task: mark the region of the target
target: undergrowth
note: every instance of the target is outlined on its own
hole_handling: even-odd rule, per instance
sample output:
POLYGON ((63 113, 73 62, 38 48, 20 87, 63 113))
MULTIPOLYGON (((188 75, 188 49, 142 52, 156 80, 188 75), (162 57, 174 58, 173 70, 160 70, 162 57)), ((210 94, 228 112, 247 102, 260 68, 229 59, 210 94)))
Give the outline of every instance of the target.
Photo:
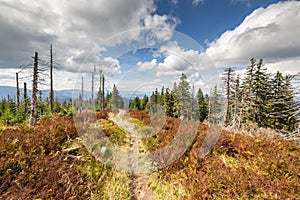
MULTIPOLYGON (((252 137, 227 131, 222 131, 219 140, 207 157, 201 158, 198 155, 207 132, 208 126, 200 124, 199 129, 192 145, 181 157, 170 165, 149 175, 149 185, 157 199, 300 199, 300 150, 296 143, 283 140, 260 137, 252 137)), ((24 125, 13 127, 0 127, 0 199, 129 199, 131 195, 130 188, 130 178, 129 174, 117 171, 95 159, 82 144, 82 140, 77 133, 72 117, 68 116, 62 117, 57 116, 51 119, 42 120, 38 125, 29 127, 24 125), (72 151, 62 151, 74 147, 79 147, 72 151)), ((170 143, 177 134, 180 121, 167 117, 163 127, 157 134, 151 136, 158 141, 149 142, 148 150, 154 150, 170 143)), ((97 113, 97 119, 102 119, 108 136, 115 139, 116 145, 127 145, 126 137, 109 122, 107 112, 97 113)), ((130 115, 135 118, 135 123, 147 130, 147 126, 151 126, 150 116, 145 112, 135 112, 130 115)))
MULTIPOLYGON (((0 199, 101 199, 126 199, 130 196, 129 183, 129 175, 116 171, 103 164, 96 159, 82 146, 82 142, 77 133, 72 117, 57 117, 44 120, 35 126, 21 126, 0 129, 0 199), (68 152, 62 150, 78 146, 78 149, 68 152)), ((105 118, 105 114, 98 114, 99 118, 105 118)))
POLYGON ((120 146, 129 145, 129 137, 122 128, 121 128, 116 125, 111 121, 109 120, 103 119, 99 121, 99 123, 105 134, 113 144, 120 146))
MULTIPOLYGON (((252 137, 223 130, 217 143, 210 153, 202 159, 198 156, 205 136, 208 129, 207 125, 200 124, 198 133, 191 148, 182 156, 176 161, 170 165, 158 171, 159 179, 155 178, 156 181, 151 181, 151 187, 157 193, 163 195, 168 193, 161 184, 162 182, 167 183, 176 183, 186 190, 190 199, 296 199, 300 198, 300 152, 299 147, 295 143, 283 140, 260 137, 252 137)), ((178 119, 167 118, 164 126, 161 131, 156 134, 159 142, 159 147, 166 145, 176 136, 179 123, 178 119)), ((131 116, 147 125, 151 123, 149 115, 145 112, 141 112, 133 111, 131 116)))

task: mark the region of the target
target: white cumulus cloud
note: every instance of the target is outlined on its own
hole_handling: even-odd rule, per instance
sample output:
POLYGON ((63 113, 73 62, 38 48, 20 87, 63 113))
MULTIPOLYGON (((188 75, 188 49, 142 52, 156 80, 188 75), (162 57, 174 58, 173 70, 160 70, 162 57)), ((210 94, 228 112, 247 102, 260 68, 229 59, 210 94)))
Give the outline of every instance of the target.
POLYGON ((220 38, 211 43, 206 51, 207 55, 213 59, 216 65, 221 67, 228 66, 246 66, 251 58, 253 57, 257 59, 263 58, 266 64, 270 64, 271 67, 278 68, 280 64, 282 69, 288 69, 291 71, 299 70, 300 52, 300 1, 288 1, 270 5, 266 8, 259 8, 254 11, 238 26, 233 30, 229 30, 222 34, 220 38))
MULTIPOLYGON (((74 58, 77 56, 74 52, 83 52, 93 49, 96 45, 115 34, 139 27, 157 27, 170 29, 174 29, 178 23, 176 19, 170 16, 153 14, 156 9, 155 4, 153 0, 146 1, 134 0, 118 1, 120 0, 96 0, 88 2, 84 0, 74 0, 70 1, 66 0, 38 1, 29 3, 25 0, 4 0, 0 2, 0 25, 1 29, 0 38, 0 68, 6 68, 15 67, 26 63, 37 50, 42 55, 48 55, 49 47, 53 42, 53 48, 56 52, 56 57, 64 66, 66 60, 74 58)), ((162 33, 158 33, 158 38, 166 37, 162 33)), ((135 39, 136 35, 131 35, 132 38, 127 38, 128 40, 135 39)))
POLYGON ((172 41, 165 45, 160 47, 154 54, 155 57, 161 57, 163 58, 159 63, 157 59, 154 59, 150 62, 138 62, 137 66, 140 71, 149 71, 154 70, 156 74, 156 77, 166 80, 166 78, 170 82, 178 81, 178 79, 182 73, 185 73, 189 78, 192 83, 196 86, 203 85, 203 82, 217 83, 219 76, 216 70, 212 61, 204 52, 191 49, 186 49, 182 47, 176 41, 172 41), (212 80, 216 82, 212 82, 212 80))
MULTIPOLYGON (((49 59, 49 52, 50 44, 53 43, 54 56, 55 62, 58 63, 61 69, 71 72, 75 72, 83 62, 92 49, 96 47, 100 50, 99 44, 114 35, 129 30, 138 28, 157 27, 168 29, 174 29, 179 21, 171 16, 154 14, 156 7, 154 0, 140 1, 142 0, 95 0, 91 1, 79 0, 62 0, 40 1, 14 0, 2 0, 0 3, 0 25, 1 29, 0 34, 0 69, 5 70, 16 69, 18 66, 30 63, 35 51, 39 52, 40 59, 49 59)), ((158 29, 152 33, 157 39, 166 40, 171 37, 170 32, 158 31, 158 29)), ((137 40, 144 33, 137 31, 126 35, 126 41, 137 40)), ((107 63, 109 59, 115 59, 107 55, 102 57, 103 62, 93 56, 89 56, 89 59, 97 59, 99 64, 103 63, 107 63)), ((114 60, 111 74, 119 70, 119 64, 114 60)), ((86 65, 92 64, 92 60, 88 60, 86 65)), ((114 42, 121 42, 119 41, 110 40, 112 46, 114 42)), ((0 81, 0 84, 4 85, 7 83, 0 81)), ((104 53, 107 50, 102 47, 104 53)))

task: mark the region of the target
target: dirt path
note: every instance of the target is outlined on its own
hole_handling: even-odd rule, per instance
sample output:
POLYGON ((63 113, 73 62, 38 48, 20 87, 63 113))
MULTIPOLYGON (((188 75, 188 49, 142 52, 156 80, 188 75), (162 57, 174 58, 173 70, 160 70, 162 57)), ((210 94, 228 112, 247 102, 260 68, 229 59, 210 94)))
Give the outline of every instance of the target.
POLYGON ((110 119, 120 127, 122 127, 129 136, 130 134, 130 141, 129 160, 129 164, 131 171, 131 185, 132 195, 131 200, 150 200, 155 199, 152 191, 148 185, 148 178, 147 173, 148 166, 151 161, 147 158, 146 153, 140 153, 139 151, 143 146, 142 142, 139 136, 140 136, 139 131, 136 125, 129 121, 129 114, 124 111, 120 111, 119 113, 115 115, 110 119))

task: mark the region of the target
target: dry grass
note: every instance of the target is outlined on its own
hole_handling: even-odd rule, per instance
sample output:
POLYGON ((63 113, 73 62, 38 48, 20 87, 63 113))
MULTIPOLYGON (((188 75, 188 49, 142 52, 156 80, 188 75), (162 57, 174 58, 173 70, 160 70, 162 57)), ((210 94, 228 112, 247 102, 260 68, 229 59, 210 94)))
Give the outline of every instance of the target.
MULTIPOLYGON (((296 143, 280 139, 271 138, 264 136, 273 134, 272 130, 259 130, 261 134, 249 136, 244 134, 237 134, 231 131, 223 131, 217 143, 209 154, 202 159, 198 155, 207 132, 207 125, 201 124, 193 144, 183 156, 169 166, 149 175, 149 184, 158 199, 300 199, 300 150, 296 143)), ((83 147, 73 152, 63 153, 62 149, 81 145, 81 141, 78 137, 72 117, 56 117, 41 122, 36 126, 32 127, 24 126, 0 128, 0 199, 127 199, 131 196, 129 186, 130 178, 128 174, 116 171, 98 161, 83 147)), ((178 119, 167 118, 165 125, 155 136, 157 146, 148 145, 148 149, 157 149, 167 144, 176 136, 178 128, 178 119)), ((137 119, 136 123, 150 125, 150 119, 146 112, 135 112, 131 115, 137 119)), ((106 121, 107 129, 109 137, 119 138, 121 134, 113 135, 118 132, 115 127, 106 121)), ((96 114, 98 118, 108 120, 108 112, 96 114)), ((121 141, 116 140, 116 144, 121 141)))
MULTIPOLYGON (((67 152, 62 152, 63 149, 83 145, 76 131, 72 117, 56 117, 56 118, 45 120, 33 127, 23 126, 1 129, 0 140, 0 199, 100 199, 127 199, 130 195, 128 179, 128 175, 114 170, 106 166, 97 160, 83 147, 75 151, 67 152)), ((106 114, 101 114, 100 117, 106 117, 106 114)))
MULTIPOLYGON (((282 139, 275 139, 271 137, 273 130, 262 129, 256 130, 249 136, 244 134, 237 134, 231 131, 223 130, 217 143, 210 153, 202 159, 198 156, 207 131, 207 125, 201 124, 196 138, 191 149, 185 153, 182 157, 171 165, 159 171, 160 182, 179 183, 188 191, 189 199, 296 199, 300 198, 300 150, 296 143, 287 141, 282 139), (255 131, 258 135, 253 135, 255 131)), ((162 130, 157 134, 160 144, 167 144, 176 133, 174 127, 178 124, 177 119, 168 119, 162 130)), ((141 121, 147 121, 147 114, 135 112, 131 115, 141 121)), ((157 183, 157 188, 161 184, 157 183)), ((165 195, 168 196, 167 190, 165 195)))

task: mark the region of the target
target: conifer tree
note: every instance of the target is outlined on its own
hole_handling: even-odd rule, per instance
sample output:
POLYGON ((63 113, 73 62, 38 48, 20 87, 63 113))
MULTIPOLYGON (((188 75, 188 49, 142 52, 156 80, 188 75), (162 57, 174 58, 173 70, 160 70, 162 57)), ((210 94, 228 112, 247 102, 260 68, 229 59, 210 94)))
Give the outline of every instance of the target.
POLYGON ((233 89, 233 99, 232 116, 232 124, 230 124, 234 127, 240 127, 241 121, 241 111, 240 106, 242 99, 241 99, 240 82, 240 76, 239 74, 234 78, 233 89))
POLYGON ((294 106, 293 93, 291 87, 290 80, 290 76, 288 75, 284 77, 278 70, 272 81, 272 92, 271 99, 268 104, 270 112, 269 118, 270 127, 277 129, 284 129, 290 131, 294 130, 295 126, 294 110, 294 106))
POLYGON ((285 105, 283 111, 284 112, 283 115, 284 123, 286 123, 286 126, 284 126, 284 129, 286 129, 289 131, 294 131, 296 128, 296 123, 295 113, 296 111, 295 106, 294 95, 291 83, 291 80, 292 76, 288 75, 287 74, 284 78, 284 85, 283 89, 285 105))
POLYGON ((153 100, 154 100, 154 104, 156 105, 160 103, 159 93, 157 88, 156 88, 154 93, 153 100))
POLYGON ((172 105, 172 115, 170 116, 178 118, 180 115, 180 105, 179 103, 177 93, 178 95, 178 87, 176 82, 174 82, 172 92, 171 90, 170 97, 170 101, 171 101, 170 105, 172 105))
POLYGON ((103 90, 102 93, 102 97, 100 98, 104 99, 104 102, 103 101, 102 104, 104 103, 104 109, 106 108, 107 109, 111 109, 112 107, 111 101, 112 99, 112 92, 107 92, 106 96, 107 97, 103 98, 103 90))
POLYGON ((113 90, 111 96, 111 107, 114 109, 122 109, 124 106, 124 102, 121 96, 120 95, 118 90, 116 86, 115 87, 115 83, 113 86, 113 90))
POLYGON ((161 89, 161 93, 159 95, 158 99, 158 103, 163 106, 164 104, 164 100, 165 96, 164 98, 165 92, 165 90, 164 85, 161 89))
POLYGON ((191 118, 192 112, 191 106, 192 98, 190 91, 190 86, 187 80, 187 76, 183 73, 181 74, 179 85, 178 83, 177 94, 176 92, 177 97, 180 107, 180 116, 184 118, 191 118))
POLYGON ((269 101, 271 94, 271 90, 269 78, 270 75, 267 73, 267 69, 264 66, 263 61, 261 58, 258 63, 256 65, 256 69, 253 75, 253 84, 254 104, 254 122, 256 122, 258 126, 263 126, 265 127, 270 125, 266 119, 269 117, 268 101, 269 101))
POLYGON ((173 111, 172 107, 173 108, 171 100, 171 96, 169 92, 169 88, 166 88, 166 91, 164 95, 164 103, 165 111, 166 115, 172 117, 173 115, 173 111))
POLYGON ((253 88, 253 79, 254 73, 256 69, 256 61, 253 57, 250 61, 251 63, 246 69, 245 79, 243 81, 240 92, 241 92, 241 104, 240 102, 241 119, 242 123, 246 124, 253 123, 254 121, 254 105, 253 97, 254 99, 253 88))
POLYGON ((129 109, 132 110, 141 110, 141 102, 139 97, 137 96, 130 102, 129 107, 129 109))
POLYGON ((144 95, 142 100, 141 103, 141 110, 148 110, 149 109, 148 106, 149 99, 147 95, 144 95))
POLYGON ((209 122, 214 125, 222 125, 224 119, 223 114, 223 104, 222 97, 220 91, 218 91, 218 87, 216 85, 213 90, 209 99, 209 122))
POLYGON ((230 67, 226 68, 225 70, 222 78, 224 82, 226 95, 226 109, 225 120, 225 124, 226 126, 230 124, 233 118, 233 109, 234 97, 233 93, 234 81, 233 73, 234 73, 233 69, 230 67))
POLYGON ((207 118, 208 114, 208 107, 207 102, 201 89, 200 87, 197 92, 197 100, 198 106, 199 116, 199 120, 202 122, 207 118))

